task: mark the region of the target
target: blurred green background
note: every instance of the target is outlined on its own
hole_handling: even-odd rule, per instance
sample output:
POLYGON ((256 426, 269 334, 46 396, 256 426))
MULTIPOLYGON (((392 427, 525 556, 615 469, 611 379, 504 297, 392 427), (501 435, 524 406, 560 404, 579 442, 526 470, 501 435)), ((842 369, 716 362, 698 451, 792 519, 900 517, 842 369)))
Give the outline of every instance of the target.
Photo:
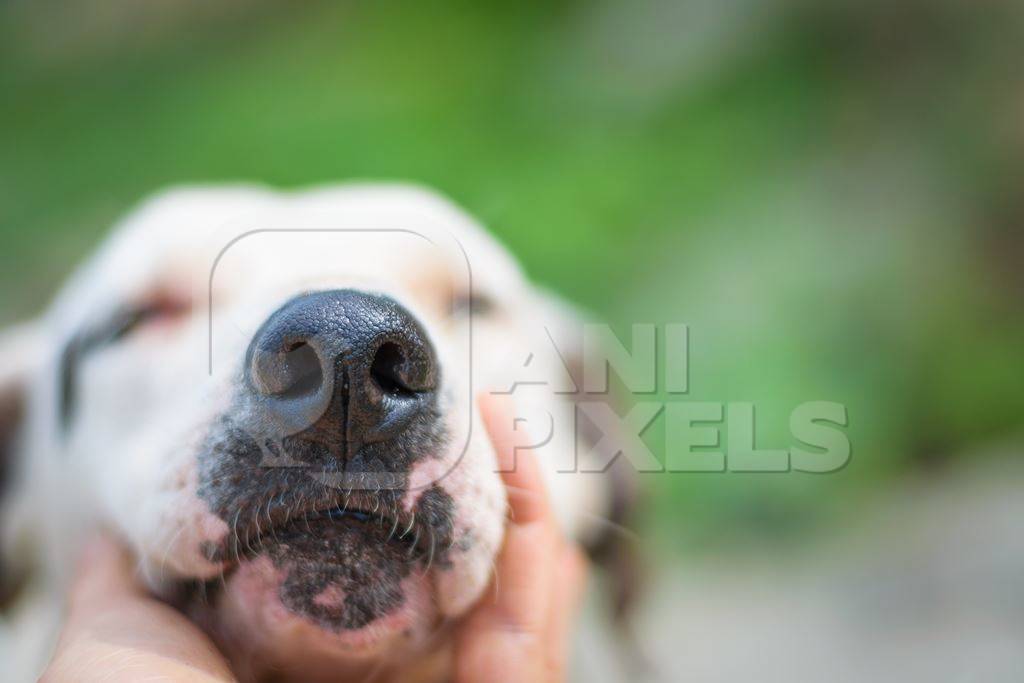
MULTIPOLYGON (((853 461, 833 475, 675 475, 646 477, 647 524, 663 548, 697 552, 741 539, 780 549, 813 537, 839 516, 857 515, 868 495, 918 477, 933 477, 996 443, 1019 440, 1024 419, 1024 70, 1024 8, 1014 2, 771 1, 478 3, 154 1, 60 2, 41 0, 0 6, 0 322, 9 323, 39 311, 69 271, 136 200, 170 183, 257 180, 284 187, 344 179, 410 179, 437 187, 478 216, 521 258, 531 276, 626 331, 631 322, 685 322, 691 325, 691 399, 756 403, 758 445, 787 447, 789 411, 806 400, 832 400, 848 405, 853 461)), ((664 417, 645 436, 661 452, 664 417)))

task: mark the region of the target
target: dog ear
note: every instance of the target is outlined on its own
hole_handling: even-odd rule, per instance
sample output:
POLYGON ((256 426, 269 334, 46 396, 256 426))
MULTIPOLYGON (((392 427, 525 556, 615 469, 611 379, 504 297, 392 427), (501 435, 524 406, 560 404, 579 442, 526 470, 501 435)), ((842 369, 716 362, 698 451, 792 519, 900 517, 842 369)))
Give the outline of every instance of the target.
MULTIPOLYGON (((608 578, 610 583, 610 605, 613 621, 627 636, 631 636, 631 617, 643 586, 642 558, 636 535, 632 529, 640 499, 636 472, 621 451, 601 476, 603 507, 603 520, 588 529, 583 542, 589 556, 608 578)), ((556 347, 577 391, 567 397, 576 402, 606 400, 617 414, 624 414, 628 405, 624 397, 613 392, 600 395, 584 394, 584 321, 587 317, 570 304, 554 295, 543 293, 539 310, 549 337, 556 347)), ((603 438, 615 443, 625 443, 620 434, 599 432, 596 427, 577 415, 576 426, 579 451, 585 450, 603 438)))
POLYGON ((9 482, 25 416, 29 381, 38 369, 44 354, 39 326, 35 324, 26 324, 0 332, 0 357, 4 358, 0 369, 0 490, 4 490, 9 482))
POLYGON ((23 554, 15 548, 21 545, 17 489, 22 457, 23 427, 26 419, 29 383, 41 366, 45 352, 42 342, 43 337, 39 324, 25 324, 0 332, 0 356, 3 360, 0 370, 0 543, 0 610, 7 606, 17 594, 27 573, 16 568, 24 558, 14 556, 23 554))

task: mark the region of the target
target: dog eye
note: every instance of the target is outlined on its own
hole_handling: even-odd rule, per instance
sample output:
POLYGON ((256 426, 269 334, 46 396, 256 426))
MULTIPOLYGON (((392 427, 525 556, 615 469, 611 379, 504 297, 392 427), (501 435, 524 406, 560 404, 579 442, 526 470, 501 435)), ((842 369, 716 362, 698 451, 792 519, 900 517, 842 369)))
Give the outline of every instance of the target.
POLYGON ((492 312, 495 308, 494 300, 482 294, 458 294, 453 301, 453 314, 458 316, 467 315, 486 315, 492 312))
POLYGON ((151 324, 173 322, 183 317, 190 309, 188 302, 180 298, 160 295, 155 296, 136 305, 125 307, 115 315, 111 325, 108 329, 111 335, 108 341, 115 341, 125 336, 141 326, 151 324))
POLYGON ((130 308, 126 307, 115 312, 95 340, 95 346, 116 342, 127 335, 152 316, 149 308, 130 308))
POLYGON ((85 328, 72 337, 62 352, 60 364, 59 413, 62 428, 66 430, 72 415, 75 400, 78 366, 89 353, 114 343, 123 338, 142 325, 164 321, 172 321, 182 317, 190 308, 187 300, 178 297, 158 295, 133 305, 121 305, 99 323, 85 328))
POLYGON ((182 317, 189 309, 188 303, 180 299, 163 296, 158 296, 135 304, 124 305, 114 311, 103 323, 84 335, 87 339, 87 346, 92 348, 104 346, 118 341, 145 325, 166 322, 172 322, 182 317))

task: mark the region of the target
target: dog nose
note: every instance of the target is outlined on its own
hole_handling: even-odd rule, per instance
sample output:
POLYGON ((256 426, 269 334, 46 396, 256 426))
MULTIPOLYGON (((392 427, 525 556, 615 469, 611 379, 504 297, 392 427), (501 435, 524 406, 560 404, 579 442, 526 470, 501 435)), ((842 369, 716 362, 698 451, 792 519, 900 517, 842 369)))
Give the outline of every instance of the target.
POLYGON ((333 290, 302 295, 287 303, 271 315, 252 339, 247 356, 247 377, 263 427, 281 437, 294 435, 320 444, 340 458, 351 458, 366 444, 388 440, 398 436, 418 416, 430 409, 438 382, 437 361, 426 333, 410 312, 389 297, 352 290, 333 290))

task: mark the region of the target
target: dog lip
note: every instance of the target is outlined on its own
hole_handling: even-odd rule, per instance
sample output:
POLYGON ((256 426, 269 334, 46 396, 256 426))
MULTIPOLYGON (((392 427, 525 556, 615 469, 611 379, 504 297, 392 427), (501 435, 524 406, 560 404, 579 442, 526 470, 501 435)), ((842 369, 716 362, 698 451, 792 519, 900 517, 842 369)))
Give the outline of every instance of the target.
POLYGON ((294 525, 306 525, 309 534, 316 533, 308 525, 313 522, 333 521, 341 524, 372 525, 388 529, 387 542, 400 542, 410 546, 410 555, 433 553, 433 548, 423 540, 432 536, 424 524, 411 512, 386 506, 372 496, 359 492, 341 494, 336 500, 312 500, 303 505, 288 504, 277 499, 251 509, 261 511, 250 515, 253 522, 240 526, 236 523, 222 541, 207 546, 206 555, 209 560, 230 567, 259 554, 266 542, 275 542, 275 531, 294 525))
POLYGON ((407 541, 411 533, 417 531, 414 515, 394 515, 384 511, 375 512, 350 506, 340 505, 331 508, 319 510, 304 516, 305 521, 328 520, 340 522, 353 522, 361 524, 371 524, 376 523, 384 528, 390 529, 387 539, 405 542, 415 546, 418 532, 411 541, 407 541), (405 526, 401 523, 403 516, 408 518, 405 526))

